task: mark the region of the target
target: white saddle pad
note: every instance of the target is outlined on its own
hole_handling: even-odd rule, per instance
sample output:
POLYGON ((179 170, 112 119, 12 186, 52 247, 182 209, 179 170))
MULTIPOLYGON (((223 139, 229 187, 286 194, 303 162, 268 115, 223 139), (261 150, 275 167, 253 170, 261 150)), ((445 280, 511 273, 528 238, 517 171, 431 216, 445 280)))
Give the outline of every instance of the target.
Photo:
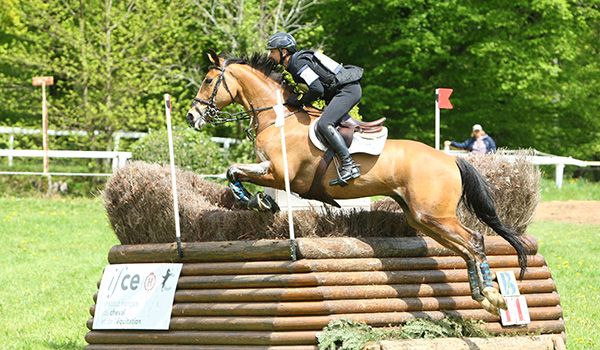
MULTIPOLYGON (((354 135, 353 141, 349 149, 350 154, 359 153, 364 153, 372 155, 379 155, 383 150, 388 134, 388 129, 384 126, 381 131, 376 133, 365 133, 355 132, 354 135)), ((314 123, 318 122, 318 118, 312 122, 309 128, 309 134, 311 142, 319 149, 325 152, 327 149, 323 143, 319 141, 315 133, 314 123)))

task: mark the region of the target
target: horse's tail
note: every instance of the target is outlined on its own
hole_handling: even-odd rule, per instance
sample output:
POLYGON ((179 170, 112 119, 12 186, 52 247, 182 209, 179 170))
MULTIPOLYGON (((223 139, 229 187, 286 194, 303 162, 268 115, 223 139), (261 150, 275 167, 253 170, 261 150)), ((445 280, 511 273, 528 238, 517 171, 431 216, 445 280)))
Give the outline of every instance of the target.
POLYGON ((513 246, 517 253, 519 265, 521 269, 519 278, 522 279, 527 267, 527 245, 518 233, 510 229, 501 222, 497 214, 494 203, 493 196, 491 189, 493 188, 479 172, 475 168, 472 164, 461 158, 457 158, 456 162, 460 170, 462 182, 462 190, 461 201, 463 201, 467 209, 490 227, 513 246))

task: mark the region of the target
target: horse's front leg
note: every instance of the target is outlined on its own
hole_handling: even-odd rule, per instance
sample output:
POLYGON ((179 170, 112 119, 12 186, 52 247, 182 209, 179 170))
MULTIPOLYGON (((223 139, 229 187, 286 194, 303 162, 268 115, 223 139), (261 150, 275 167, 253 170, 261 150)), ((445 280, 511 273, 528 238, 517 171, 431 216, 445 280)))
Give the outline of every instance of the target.
POLYGON ((273 181, 273 177, 269 171, 271 163, 268 161, 256 164, 234 164, 229 167, 226 174, 228 180, 228 184, 238 202, 248 209, 260 211, 270 211, 274 213, 280 210, 279 206, 271 196, 259 192, 253 195, 243 186, 242 181, 246 181, 260 185, 264 185, 273 181))

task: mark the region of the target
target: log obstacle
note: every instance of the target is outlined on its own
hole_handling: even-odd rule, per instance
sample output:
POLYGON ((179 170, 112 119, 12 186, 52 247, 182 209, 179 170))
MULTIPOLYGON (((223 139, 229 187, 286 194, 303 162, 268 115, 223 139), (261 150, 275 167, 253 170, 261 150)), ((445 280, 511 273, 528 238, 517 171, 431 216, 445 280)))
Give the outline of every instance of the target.
MULTIPOLYGON (((564 336, 565 327, 558 293, 545 259, 538 252, 538 244, 533 236, 524 236, 528 243, 528 268, 523 280, 517 283, 520 291, 527 301, 532 322, 526 326, 502 327, 499 318, 485 311, 470 296, 465 261, 428 237, 390 238, 300 238, 296 240, 298 261, 291 261, 290 241, 283 240, 182 243, 183 257, 179 260, 175 244, 122 245, 113 247, 108 254, 109 264, 164 262, 182 262, 183 266, 176 290, 169 331, 136 331, 92 330, 93 318, 86 324, 90 330, 85 337, 88 350, 118 349, 291 350, 317 350, 318 333, 333 320, 346 319, 365 322, 374 327, 397 325, 418 317, 437 319, 452 315, 484 321, 482 327, 495 334, 510 333, 524 334, 529 332, 564 336)), ((513 248, 500 237, 489 236, 485 238, 486 254, 495 279, 495 271, 519 271, 517 257, 513 248)), ((93 317, 96 309, 94 304, 89 310, 93 317)))

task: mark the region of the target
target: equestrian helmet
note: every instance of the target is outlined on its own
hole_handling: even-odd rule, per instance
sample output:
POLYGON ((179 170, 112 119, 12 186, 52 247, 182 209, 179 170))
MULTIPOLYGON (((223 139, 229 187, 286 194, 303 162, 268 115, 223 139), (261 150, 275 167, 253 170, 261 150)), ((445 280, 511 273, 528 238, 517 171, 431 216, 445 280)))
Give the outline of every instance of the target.
POLYGON ((296 46, 296 42, 292 35, 285 33, 280 32, 272 35, 269 39, 267 45, 266 50, 279 49, 286 49, 291 52, 297 52, 296 46))

